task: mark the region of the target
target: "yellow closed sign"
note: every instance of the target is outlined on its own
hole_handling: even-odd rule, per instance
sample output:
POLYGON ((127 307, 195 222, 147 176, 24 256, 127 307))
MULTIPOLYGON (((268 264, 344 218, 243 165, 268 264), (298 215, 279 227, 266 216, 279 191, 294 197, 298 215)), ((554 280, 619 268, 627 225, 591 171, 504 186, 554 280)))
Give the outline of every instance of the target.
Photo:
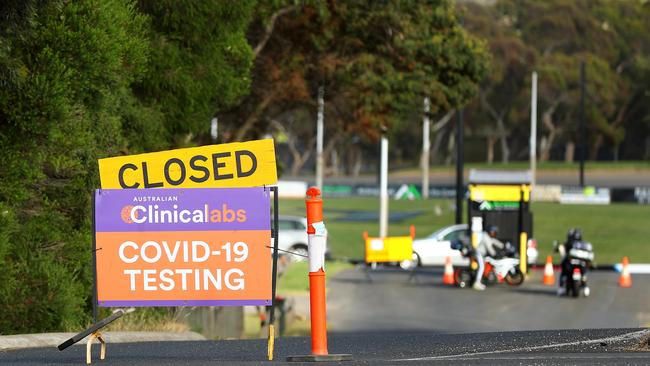
POLYGON ((250 187, 277 184, 277 172, 273 139, 264 139, 245 142, 232 143, 180 149, 134 155, 99 159, 99 165, 101 188, 106 189, 172 188, 211 188, 234 187, 250 187))

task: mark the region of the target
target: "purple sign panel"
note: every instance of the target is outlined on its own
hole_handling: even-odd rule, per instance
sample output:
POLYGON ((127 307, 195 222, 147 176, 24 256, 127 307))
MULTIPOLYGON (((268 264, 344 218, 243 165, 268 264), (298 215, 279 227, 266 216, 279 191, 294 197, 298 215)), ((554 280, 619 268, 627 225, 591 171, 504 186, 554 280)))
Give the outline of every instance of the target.
POLYGON ((96 207, 101 207, 101 211, 96 212, 96 232, 148 232, 171 231, 217 231, 240 230, 270 230, 270 192, 261 186, 253 188, 203 188, 181 189, 99 189, 95 191, 96 207))

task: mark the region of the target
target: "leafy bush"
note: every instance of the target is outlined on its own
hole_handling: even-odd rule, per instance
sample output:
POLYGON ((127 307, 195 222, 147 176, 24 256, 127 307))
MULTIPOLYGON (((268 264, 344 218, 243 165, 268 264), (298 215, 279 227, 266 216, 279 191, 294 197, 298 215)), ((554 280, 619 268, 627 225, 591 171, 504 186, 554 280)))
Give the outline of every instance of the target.
MULTIPOLYGON (((15 0, 0 3, 0 191, 0 308, 0 333, 78 330, 91 320, 92 297, 91 234, 91 191, 99 186, 97 158, 175 147, 173 137, 179 134, 199 134, 201 127, 196 121, 205 121, 206 131, 210 119, 218 109, 232 104, 247 91, 252 53, 244 37, 253 2, 220 3, 191 2, 183 9, 177 1, 157 2, 122 0, 57 0, 45 1, 15 0)), ((152 318, 167 312, 155 309, 152 318)))

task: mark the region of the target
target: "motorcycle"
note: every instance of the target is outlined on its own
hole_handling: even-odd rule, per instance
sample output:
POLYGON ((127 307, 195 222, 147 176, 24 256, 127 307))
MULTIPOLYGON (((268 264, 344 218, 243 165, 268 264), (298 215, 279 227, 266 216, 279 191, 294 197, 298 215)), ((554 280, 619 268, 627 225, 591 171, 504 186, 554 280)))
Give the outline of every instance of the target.
MULTIPOLYGON (((508 242, 502 252, 498 254, 497 258, 489 257, 485 257, 485 262, 483 276, 481 280, 483 284, 491 284, 500 282, 502 279, 511 286, 517 286, 522 284, 524 280, 524 276, 520 269, 520 260, 514 257, 516 252, 513 246, 508 242)), ((472 284, 476 276, 476 270, 469 267, 457 267, 454 271, 454 278, 457 285, 462 288, 472 284)), ((462 255, 466 257, 473 258, 473 248, 459 241, 451 244, 452 248, 460 250, 462 255)))
POLYGON ((578 297, 582 293, 587 298, 590 294, 590 289, 587 283, 587 270, 590 264, 594 260, 594 255, 591 243, 583 241, 574 242, 572 247, 566 255, 567 257, 563 265, 567 266, 565 270, 566 276, 564 280, 565 291, 564 292, 567 296, 578 297))

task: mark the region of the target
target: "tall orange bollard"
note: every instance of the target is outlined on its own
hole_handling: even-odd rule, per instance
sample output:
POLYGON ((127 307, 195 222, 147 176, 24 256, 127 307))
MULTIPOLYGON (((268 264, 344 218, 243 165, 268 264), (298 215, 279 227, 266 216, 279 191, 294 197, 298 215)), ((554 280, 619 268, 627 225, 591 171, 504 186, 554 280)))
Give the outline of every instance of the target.
POLYGON ((547 258, 544 271, 543 282, 544 285, 551 286, 555 285, 555 281, 554 272, 552 261, 552 256, 548 254, 547 258))
POLYGON ((630 276, 628 265, 629 267, 629 260, 627 256, 625 256, 622 261, 622 265, 621 274, 619 278, 619 286, 624 288, 628 288, 632 287, 632 281, 631 274, 630 276))
POLYGON ((340 361, 351 360, 351 354, 339 354, 329 355, 327 347, 326 300, 326 277, 324 267, 327 233, 323 219, 323 204, 320 189, 311 186, 306 193, 306 207, 308 242, 309 266, 310 305, 312 354, 304 356, 290 356, 286 360, 299 362, 312 361, 340 361))
POLYGON ((323 205, 319 190, 313 187, 307 190, 306 195, 307 231, 308 235, 309 257, 310 310, 311 320, 312 350, 312 354, 317 355, 327 355, 326 300, 325 287, 324 257, 326 238, 326 230, 323 223, 322 206, 323 205), (316 226, 319 230, 317 236, 316 226), (320 253, 322 251, 322 260, 320 253))

